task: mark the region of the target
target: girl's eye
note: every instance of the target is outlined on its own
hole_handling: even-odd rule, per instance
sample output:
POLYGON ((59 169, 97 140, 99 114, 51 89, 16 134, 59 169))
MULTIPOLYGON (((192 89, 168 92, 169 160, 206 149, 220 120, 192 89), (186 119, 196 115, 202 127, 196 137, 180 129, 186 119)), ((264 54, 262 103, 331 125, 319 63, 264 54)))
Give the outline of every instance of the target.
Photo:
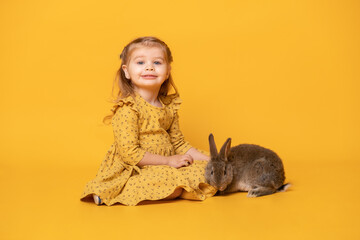
POLYGON ((141 65, 145 63, 142 61, 139 61, 136 63, 141 65))
POLYGON ((162 63, 158 61, 155 61, 154 64, 159 65, 162 63))

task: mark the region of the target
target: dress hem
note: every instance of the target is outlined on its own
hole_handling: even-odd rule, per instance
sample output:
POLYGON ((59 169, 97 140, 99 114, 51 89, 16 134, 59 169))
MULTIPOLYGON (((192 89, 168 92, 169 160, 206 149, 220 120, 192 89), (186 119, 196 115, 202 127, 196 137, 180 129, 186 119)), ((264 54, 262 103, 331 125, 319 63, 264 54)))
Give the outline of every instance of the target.
MULTIPOLYGON (((178 188, 182 188, 186 193, 183 192, 180 196, 176 198, 184 199, 189 200, 196 200, 203 201, 210 197, 214 196, 215 195, 217 190, 213 187, 210 184, 209 186, 213 188, 216 191, 211 191, 214 193, 203 193, 199 196, 193 189, 184 185, 180 186, 173 187, 175 188, 168 194, 168 192, 165 196, 153 198, 146 198, 142 199, 139 201, 135 202, 135 204, 129 204, 124 202, 124 201, 113 199, 109 201, 102 199, 103 203, 108 206, 111 206, 117 203, 119 203, 126 206, 137 206, 140 202, 148 200, 151 201, 163 200, 167 197, 171 195, 178 188), (189 197, 192 193, 194 197, 189 197)), ((99 193, 91 192, 84 195, 84 193, 80 198, 81 202, 87 198, 88 198, 94 194, 98 195, 99 197, 99 193)))

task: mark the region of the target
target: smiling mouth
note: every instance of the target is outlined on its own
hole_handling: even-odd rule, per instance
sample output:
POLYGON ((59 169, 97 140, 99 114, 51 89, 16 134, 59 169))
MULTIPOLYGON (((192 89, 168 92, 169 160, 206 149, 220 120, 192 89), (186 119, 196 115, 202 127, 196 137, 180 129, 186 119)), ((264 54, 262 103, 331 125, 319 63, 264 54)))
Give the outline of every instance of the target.
POLYGON ((153 79, 157 77, 156 75, 143 75, 140 77, 147 79, 153 79))

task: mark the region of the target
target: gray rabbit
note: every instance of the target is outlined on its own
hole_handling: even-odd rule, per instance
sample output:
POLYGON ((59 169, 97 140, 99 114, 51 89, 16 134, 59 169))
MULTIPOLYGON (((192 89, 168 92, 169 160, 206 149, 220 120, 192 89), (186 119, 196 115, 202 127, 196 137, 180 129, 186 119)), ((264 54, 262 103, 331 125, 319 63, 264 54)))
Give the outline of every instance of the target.
POLYGON ((285 176, 283 164, 281 160, 275 152, 257 145, 249 144, 242 144, 230 148, 231 142, 231 138, 228 138, 218 154, 213 135, 209 134, 209 141, 211 158, 206 167, 205 172, 205 177, 209 184, 219 189, 219 194, 223 194, 240 191, 248 191, 247 197, 256 197, 275 193, 276 192, 284 191, 291 185, 288 183, 284 185, 285 176))

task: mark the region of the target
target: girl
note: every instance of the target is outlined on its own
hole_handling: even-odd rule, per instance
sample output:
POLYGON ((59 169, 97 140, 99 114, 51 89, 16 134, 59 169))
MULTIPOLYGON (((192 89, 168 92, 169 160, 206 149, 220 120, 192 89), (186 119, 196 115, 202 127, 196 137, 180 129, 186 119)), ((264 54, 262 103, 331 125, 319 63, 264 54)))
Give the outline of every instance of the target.
POLYGON ((115 79, 114 85, 118 85, 119 89, 111 115, 104 118, 104 122, 111 120, 114 136, 114 141, 106 155, 95 178, 87 183, 81 199, 92 196, 96 204, 112 205, 116 203, 121 203, 127 205, 136 205, 140 202, 146 200, 173 199, 178 197, 186 199, 203 200, 216 194, 216 189, 206 183, 204 176, 204 170, 209 157, 191 146, 184 138, 179 128, 178 111, 181 101, 171 76, 171 69, 172 55, 167 45, 162 41, 154 37, 141 37, 130 42, 123 50, 120 56, 122 62, 115 79), (175 94, 168 94, 171 86, 175 90, 175 94))

